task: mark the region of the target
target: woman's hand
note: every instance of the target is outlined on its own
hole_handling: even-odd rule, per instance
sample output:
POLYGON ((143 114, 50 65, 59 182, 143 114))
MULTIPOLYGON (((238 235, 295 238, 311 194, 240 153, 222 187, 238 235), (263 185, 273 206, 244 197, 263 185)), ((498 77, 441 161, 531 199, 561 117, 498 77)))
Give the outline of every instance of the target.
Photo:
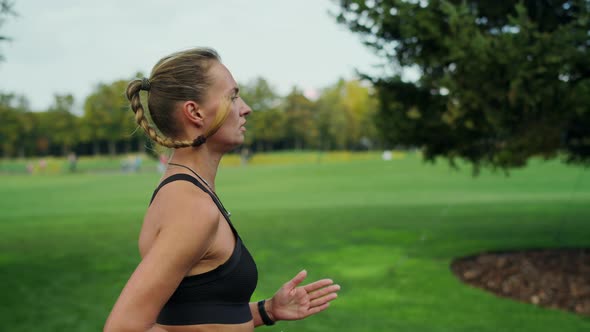
POLYGON ((322 279, 303 286, 297 286, 307 277, 307 271, 303 270, 297 274, 294 278, 283 285, 270 300, 266 301, 265 308, 269 316, 273 321, 284 320, 299 320, 320 312, 328 308, 329 302, 337 298, 337 293, 340 289, 339 285, 333 283, 332 279, 322 279))

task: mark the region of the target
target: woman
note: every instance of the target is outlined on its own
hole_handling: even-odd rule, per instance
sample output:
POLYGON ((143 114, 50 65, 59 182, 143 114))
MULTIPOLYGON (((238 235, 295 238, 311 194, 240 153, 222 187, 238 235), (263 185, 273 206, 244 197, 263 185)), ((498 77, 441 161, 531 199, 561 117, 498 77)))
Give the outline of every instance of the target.
POLYGON ((137 122, 154 142, 175 149, 160 184, 154 193, 140 233, 139 247, 142 260, 124 287, 105 324, 104 331, 251 331, 258 325, 272 325, 275 321, 301 319, 325 310, 340 288, 327 278, 303 286, 299 286, 307 275, 305 269, 283 285, 271 299, 250 303, 250 297, 256 286, 257 272, 255 263, 229 219, 229 215, 215 193, 215 178, 222 155, 240 145, 244 139, 246 118, 252 111, 240 97, 237 84, 214 50, 208 49, 192 49, 173 54, 162 59, 153 68, 150 78, 131 81, 126 92, 137 122), (147 90, 150 115, 159 132, 149 124, 140 97, 140 90, 147 90))

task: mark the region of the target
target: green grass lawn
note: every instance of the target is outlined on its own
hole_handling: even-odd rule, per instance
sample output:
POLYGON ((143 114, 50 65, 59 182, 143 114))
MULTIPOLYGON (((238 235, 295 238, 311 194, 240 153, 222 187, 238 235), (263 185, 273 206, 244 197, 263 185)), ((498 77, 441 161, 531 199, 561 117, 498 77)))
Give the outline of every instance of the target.
MULTIPOLYGON (((218 175, 217 187, 224 204, 232 213, 232 219, 257 262, 260 274, 259 285, 253 299, 268 297, 282 284, 305 267, 311 279, 330 277, 343 286, 340 295, 327 312, 301 322, 282 322, 262 330, 270 331, 590 331, 590 319, 570 313, 545 309, 504 299, 460 283, 450 271, 449 264, 453 258, 478 252, 521 248, 590 246, 590 171, 551 162, 534 161, 525 169, 512 171, 510 176, 485 172, 472 179, 470 167, 454 172, 444 162, 434 165, 422 164, 416 156, 385 162, 375 156, 364 158, 346 158, 320 163, 316 160, 295 164, 263 163, 240 167, 223 167, 218 175)), ((12 175, 0 177, 0 282, 2 331, 96 331, 100 329, 122 287, 138 262, 137 237, 146 206, 159 177, 154 171, 135 174, 106 173, 41 176, 12 175)))

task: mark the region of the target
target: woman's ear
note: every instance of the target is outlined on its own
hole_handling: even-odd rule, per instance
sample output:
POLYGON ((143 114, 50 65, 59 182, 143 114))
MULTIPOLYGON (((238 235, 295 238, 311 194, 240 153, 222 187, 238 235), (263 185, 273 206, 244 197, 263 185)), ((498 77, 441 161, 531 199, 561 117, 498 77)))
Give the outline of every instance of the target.
POLYGON ((204 115, 202 110, 196 102, 192 101, 187 101, 182 104, 182 113, 186 120, 194 124, 200 128, 204 126, 204 115))

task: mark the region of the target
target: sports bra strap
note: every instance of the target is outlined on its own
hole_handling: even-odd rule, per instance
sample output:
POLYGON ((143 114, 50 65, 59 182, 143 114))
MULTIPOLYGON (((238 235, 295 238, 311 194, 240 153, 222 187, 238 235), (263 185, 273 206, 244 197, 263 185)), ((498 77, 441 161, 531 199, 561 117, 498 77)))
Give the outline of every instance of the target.
POLYGON ((216 196, 209 191, 205 186, 194 177, 190 175, 183 173, 178 173, 165 178, 155 190, 150 201, 150 206, 161 188, 167 184, 171 182, 182 180, 183 181, 188 181, 192 183, 209 195, 220 211, 228 222, 233 232, 237 234, 237 232, 234 227, 229 218, 229 216, 226 212, 221 203, 216 196))

